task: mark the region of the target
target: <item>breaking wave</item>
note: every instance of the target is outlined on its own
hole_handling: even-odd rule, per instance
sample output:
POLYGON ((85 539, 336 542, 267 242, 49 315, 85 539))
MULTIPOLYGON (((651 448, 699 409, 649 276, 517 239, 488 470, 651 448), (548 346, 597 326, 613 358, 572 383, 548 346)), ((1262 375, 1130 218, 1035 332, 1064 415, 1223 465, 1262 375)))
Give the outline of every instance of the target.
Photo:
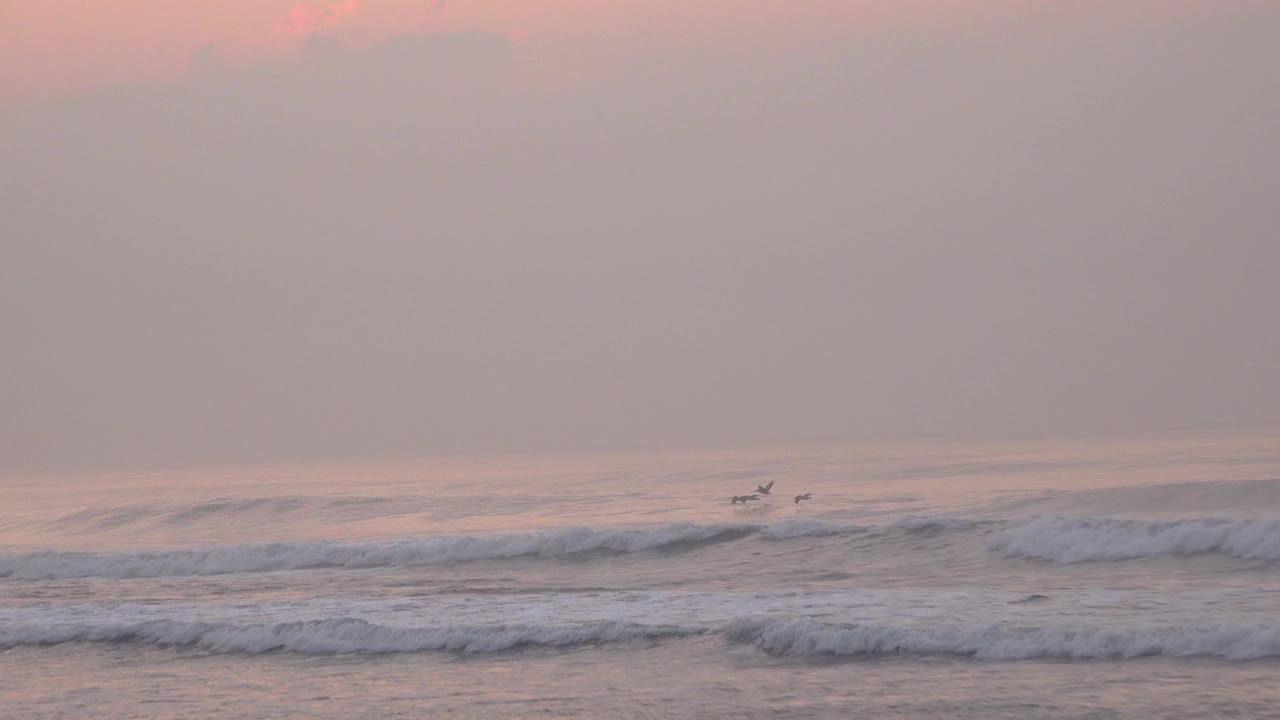
POLYGON ((1217 553, 1244 559, 1280 560, 1280 518, 1257 520, 1196 519, 1165 521, 1149 521, 1084 518, 1041 517, 1007 527, 993 540, 992 547, 1008 556, 1033 558, 1063 563, 1133 559, 1170 554, 1217 553))
POLYGON ((719 628, 609 621, 554 624, 508 624, 411 627, 379 624, 356 618, 339 618, 273 623, 196 622, 173 620, 122 623, 0 627, 0 650, 74 643, 140 644, 224 654, 254 654, 278 652, 315 655, 444 652, 471 654, 495 653, 534 647, 551 648, 625 642, 671 640, 717 634, 731 643, 751 645, 767 654, 792 657, 923 656, 948 655, 995 661, 1052 659, 1071 660, 1130 659, 1148 657, 1189 658, 1197 657, 1236 661, 1280 657, 1280 627, 1234 624, 1116 628, 1081 626, 1023 626, 996 624, 969 628, 924 628, 874 624, 837 624, 808 619, 738 618, 719 628))
POLYGON ((464 653, 492 653, 533 646, 552 647, 678 637, 700 634, 705 631, 674 626, 613 622, 599 622, 545 626, 518 624, 416 628, 382 625, 355 618, 337 618, 269 624, 238 624, 161 620, 138 623, 96 625, 66 625, 0 628, 0 649, 24 646, 43 646, 79 642, 102 643, 131 643, 202 650, 207 652, 254 654, 272 652, 327 655, 349 653, 402 653, 436 651, 464 653))
POLYGON ((722 631, 731 642, 751 644, 770 655, 789 656, 956 655, 985 660, 1076 659, 1121 659, 1153 656, 1174 657, 1205 657, 1229 660, 1247 660, 1280 657, 1280 627, 1244 625, 1212 625, 1140 628, 1122 628, 989 625, 967 629, 929 629, 870 624, 834 624, 810 620, 780 620, 736 619, 722 631))

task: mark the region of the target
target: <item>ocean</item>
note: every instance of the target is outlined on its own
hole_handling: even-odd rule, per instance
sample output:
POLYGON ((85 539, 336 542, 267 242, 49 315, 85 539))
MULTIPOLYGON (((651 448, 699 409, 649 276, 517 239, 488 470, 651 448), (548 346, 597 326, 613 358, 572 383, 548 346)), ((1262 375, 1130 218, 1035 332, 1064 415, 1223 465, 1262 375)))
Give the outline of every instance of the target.
POLYGON ((279 465, 117 473, 17 475, 0 483, 0 718, 1228 718, 1280 717, 1280 432, 1030 444, 826 445, 743 451, 279 465), (772 493, 741 504, 729 500, 772 481, 772 493))

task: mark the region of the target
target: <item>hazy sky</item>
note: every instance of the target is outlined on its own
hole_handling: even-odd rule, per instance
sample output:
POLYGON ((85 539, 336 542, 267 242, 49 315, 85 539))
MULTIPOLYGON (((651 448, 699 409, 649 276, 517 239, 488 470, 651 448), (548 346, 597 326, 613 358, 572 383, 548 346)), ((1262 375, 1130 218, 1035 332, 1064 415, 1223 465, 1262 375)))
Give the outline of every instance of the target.
POLYGON ((1280 5, 1268 2, 808 2, 587 2, 205 2, 49 0, 0 5, 0 302, 0 468, 143 465, 334 457, 649 448, 877 438, 1014 438, 1280 423, 1280 202, 1280 81, 1274 68, 1280 5))
MULTIPOLYGON (((395 34, 479 30, 498 33, 530 47, 577 52, 593 42, 619 50, 636 44, 652 47, 655 42, 711 44, 764 44, 892 23, 944 22, 958 14, 941 3, 918 0, 807 0, 801 4, 759 0, 501 0, 234 0, 167 2, 156 0, 16 0, 0 4, 0 107, 97 88, 124 81, 171 76, 182 70, 192 49, 214 45, 229 59, 245 61, 287 54, 310 34, 336 35, 349 45, 368 46, 395 34)), ((1010 3, 1006 0, 975 0, 961 17, 1010 3)))
POLYGON ((1241 0, 1209 4, 1196 0, 1078 0, 1069 4, 1042 0, 804 0, 798 3, 769 0, 395 0, 41 0, 0 2, 0 108, 99 89, 123 82, 172 77, 184 70, 192 50, 213 46, 228 60, 247 62, 289 54, 313 34, 334 35, 353 47, 367 47, 394 35, 425 32, 485 31, 504 35, 544 60, 568 54, 570 65, 580 61, 584 52, 595 48, 594 62, 631 51, 654 52, 666 47, 767 47, 879 33, 935 32, 1047 13, 1060 20, 1078 20, 1106 7, 1109 21, 1147 17, 1158 20, 1180 17, 1191 21, 1206 15, 1249 15, 1267 4, 1264 0, 1241 0))

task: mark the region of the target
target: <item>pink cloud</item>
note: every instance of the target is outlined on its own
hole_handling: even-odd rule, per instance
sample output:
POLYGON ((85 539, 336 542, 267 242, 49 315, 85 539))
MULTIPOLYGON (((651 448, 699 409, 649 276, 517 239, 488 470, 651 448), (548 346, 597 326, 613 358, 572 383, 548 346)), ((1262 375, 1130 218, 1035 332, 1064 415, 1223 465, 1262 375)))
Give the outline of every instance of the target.
POLYGON ((446 0, 434 0, 420 17, 418 24, 418 28, 419 32, 430 32, 439 30, 440 21, 445 9, 446 0))
POLYGON ((349 17, 355 14, 360 8, 359 0, 350 0, 347 2, 333 5, 329 8, 330 20, 330 24, 338 24, 343 22, 349 17))
POLYGON ((303 35, 336 29, 344 23, 360 9, 360 0, 349 0, 345 2, 333 4, 323 9, 317 9, 311 6, 302 4, 296 5, 290 13, 277 21, 276 26, 277 30, 285 34, 303 35))

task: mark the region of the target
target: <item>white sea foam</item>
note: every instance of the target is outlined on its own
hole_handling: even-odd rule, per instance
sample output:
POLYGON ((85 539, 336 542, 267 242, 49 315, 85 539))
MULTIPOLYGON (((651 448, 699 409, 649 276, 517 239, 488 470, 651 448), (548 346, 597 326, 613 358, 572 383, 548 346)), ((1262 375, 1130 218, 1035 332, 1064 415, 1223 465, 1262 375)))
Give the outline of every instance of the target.
POLYGON ((552 647, 686 636, 703 633, 703 629, 618 622, 596 622, 545 626, 521 624, 425 627, 405 627, 376 624, 359 618, 339 618, 268 624, 238 624, 166 620, 119 624, 70 624, 0 628, 0 649, 24 646, 40 646, 79 642, 104 643, 133 643, 198 649, 218 653, 243 653, 288 652, 304 654, 397 653, 436 651, 467 653, 492 653, 528 646, 552 647))
POLYGON ((167 619, 132 623, 77 623, 0 627, 0 649, 78 643, 124 643, 196 649, 208 652, 252 654, 275 652, 310 654, 449 652, 473 654, 503 652, 525 647, 557 647, 637 641, 677 640, 716 632, 732 643, 749 644, 766 653, 779 656, 952 655, 995 661, 1047 659, 1126 659, 1155 656, 1175 658, 1202 657, 1236 661, 1280 657, 1280 627, 1239 624, 1217 624, 1141 627, 1000 624, 945 628, 866 623, 840 624, 807 619, 738 618, 720 626, 691 626, 608 621, 548 624, 529 623, 419 627, 382 624, 352 617, 269 623, 199 622, 167 619))
POLYGON ((241 545, 196 549, 91 553, 69 552, 46 552, 0 555, 0 577, 21 580, 46 580, 90 577, 111 578, 139 578, 247 573, 323 568, 363 568, 443 565, 469 561, 529 557, 560 557, 594 551, 624 553, 734 540, 760 530, 760 525, 698 525, 680 524, 648 529, 597 529, 581 528, 534 533, 487 536, 455 536, 358 543, 284 543, 241 545))
POLYGON ((834 624, 810 620, 738 619, 728 625, 722 632, 730 641, 752 644, 767 653, 786 656, 850 656, 895 654, 918 655, 958 655, 987 660, 1066 659, 1118 659, 1151 656, 1178 657, 1208 657, 1232 660, 1247 660, 1280 656, 1280 627, 1248 625, 1214 625, 1132 628, 1076 626, 1029 626, 991 625, 968 628, 922 628, 875 624, 834 624))
POLYGON ((1009 556, 1034 558, 1064 563, 1091 561, 1122 560, 1180 553, 1217 553, 1245 559, 1280 560, 1280 519, 1253 520, 1195 519, 1152 522, 1148 521, 1084 518, 1042 517, 1013 525, 1000 532, 993 541, 992 548, 1009 556))

